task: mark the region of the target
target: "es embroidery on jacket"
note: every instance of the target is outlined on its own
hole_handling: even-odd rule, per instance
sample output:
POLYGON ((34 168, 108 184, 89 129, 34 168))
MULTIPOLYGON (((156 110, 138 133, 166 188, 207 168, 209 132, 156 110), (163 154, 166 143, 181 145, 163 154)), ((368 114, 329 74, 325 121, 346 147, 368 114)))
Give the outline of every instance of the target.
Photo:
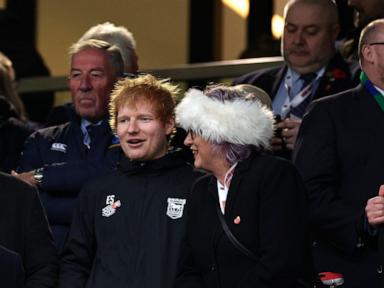
POLYGON ((66 151, 67 145, 62 143, 52 143, 51 148, 51 150, 61 152, 66 153, 66 151))
POLYGON ((102 209, 102 216, 107 217, 109 217, 115 214, 117 208, 121 206, 121 204, 120 200, 114 201, 115 195, 108 195, 106 199, 106 202, 107 206, 102 209))
POLYGON ((182 217, 183 215, 184 206, 186 202, 186 199, 172 198, 168 198, 167 201, 168 203, 167 210, 166 214, 172 219, 178 219, 182 217))

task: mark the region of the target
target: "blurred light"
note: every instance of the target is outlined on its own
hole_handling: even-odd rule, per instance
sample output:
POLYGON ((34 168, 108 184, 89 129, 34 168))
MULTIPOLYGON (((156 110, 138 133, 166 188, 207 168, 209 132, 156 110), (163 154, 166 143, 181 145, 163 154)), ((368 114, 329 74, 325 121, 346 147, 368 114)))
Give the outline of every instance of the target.
POLYGON ((277 14, 274 14, 272 18, 272 34, 275 39, 280 39, 283 33, 284 27, 284 18, 277 14))
POLYGON ((232 10, 236 13, 243 18, 245 18, 248 16, 249 10, 249 1, 247 0, 222 0, 222 3, 232 10))

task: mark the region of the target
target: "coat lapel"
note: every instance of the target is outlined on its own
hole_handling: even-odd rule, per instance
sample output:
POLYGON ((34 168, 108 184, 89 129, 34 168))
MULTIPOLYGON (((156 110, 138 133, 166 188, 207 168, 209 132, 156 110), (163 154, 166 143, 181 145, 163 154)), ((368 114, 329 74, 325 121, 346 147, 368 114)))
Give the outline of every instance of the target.
POLYGON ((252 153, 251 156, 247 159, 241 162, 239 162, 235 169, 234 173, 229 189, 226 202, 225 213, 225 217, 227 221, 231 219, 236 201, 237 198, 239 194, 240 188, 240 184, 242 183, 244 172, 248 169, 251 162, 250 158, 254 158, 253 157, 252 153))
POLYGON ((283 78, 287 69, 287 68, 286 64, 279 69, 275 75, 271 75, 275 81, 272 82, 271 93, 270 95, 272 102, 275 97, 277 93, 280 86, 281 81, 283 81, 283 78))
POLYGON ((357 93, 352 96, 354 96, 357 107, 356 111, 360 112, 355 116, 360 118, 361 120, 362 129, 372 130, 370 134, 375 136, 371 140, 379 144, 380 147, 384 147, 384 113, 372 95, 360 84, 358 87, 357 93))

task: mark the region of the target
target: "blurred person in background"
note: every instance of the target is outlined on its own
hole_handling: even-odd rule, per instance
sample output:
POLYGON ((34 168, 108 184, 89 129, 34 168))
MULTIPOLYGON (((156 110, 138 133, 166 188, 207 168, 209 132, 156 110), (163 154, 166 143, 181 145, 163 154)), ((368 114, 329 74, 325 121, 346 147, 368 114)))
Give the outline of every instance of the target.
POLYGON ((4 54, 0 52, 0 171, 8 173, 16 169, 19 163, 20 155, 23 149, 24 142, 29 134, 33 132, 35 125, 28 121, 28 119, 23 102, 21 100, 16 90, 15 83, 15 72, 13 68, 12 63, 4 54))
POLYGON ((284 18, 285 24, 281 44, 282 54, 285 62, 283 66, 264 69, 255 71, 235 79, 234 84, 248 83, 260 87, 271 97, 277 122, 276 127, 278 132, 272 140, 272 150, 276 155, 291 159, 291 154, 294 147, 301 120, 312 100, 316 99, 348 89, 352 87, 351 76, 348 65, 336 51, 335 42, 340 30, 338 19, 338 13, 336 5, 333 0, 289 0, 285 6, 284 11, 284 18))

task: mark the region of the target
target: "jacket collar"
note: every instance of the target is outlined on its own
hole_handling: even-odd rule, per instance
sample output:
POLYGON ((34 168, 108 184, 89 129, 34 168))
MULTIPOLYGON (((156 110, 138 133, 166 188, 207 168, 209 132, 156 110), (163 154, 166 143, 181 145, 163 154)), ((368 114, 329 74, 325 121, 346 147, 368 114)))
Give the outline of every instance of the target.
MULTIPOLYGON (((251 153, 251 154, 248 158, 238 163, 234 171, 233 177, 230 185, 227 197, 225 211, 225 218, 230 217, 237 198, 240 185, 241 184, 246 171, 248 170, 251 164, 260 152, 258 152, 255 148, 251 153)), ((208 187, 209 193, 215 200, 218 206, 219 204, 217 186, 217 179, 212 175, 210 178, 208 187)))
POLYGON ((133 161, 128 158, 122 154, 118 165, 120 170, 124 173, 128 175, 138 174, 143 173, 159 173, 173 168, 184 164, 185 162, 181 150, 171 150, 164 156, 158 159, 151 160, 145 161, 133 161))

